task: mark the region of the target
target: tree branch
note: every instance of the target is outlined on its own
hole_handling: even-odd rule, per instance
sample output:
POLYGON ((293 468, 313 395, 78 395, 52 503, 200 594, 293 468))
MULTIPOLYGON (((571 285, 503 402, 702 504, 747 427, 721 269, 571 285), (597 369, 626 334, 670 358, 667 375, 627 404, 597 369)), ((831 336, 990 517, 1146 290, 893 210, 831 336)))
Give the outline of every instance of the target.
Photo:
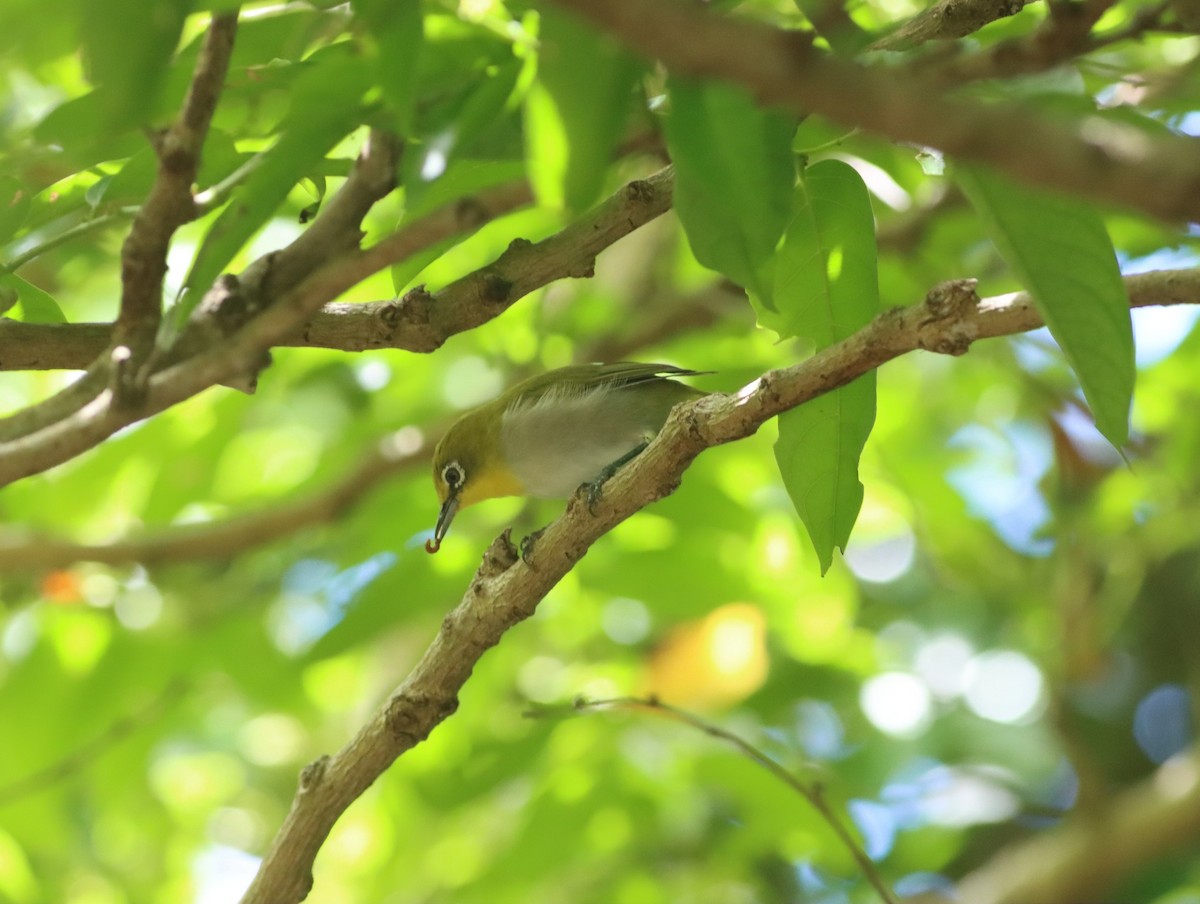
POLYGON ((887 36, 874 42, 869 49, 895 51, 906 50, 931 40, 957 39, 973 33, 993 21, 1015 15, 1023 10, 1029 0, 940 0, 909 20, 887 36))
POLYGON ((957 884, 957 899, 972 904, 1068 904, 1074 902, 1102 900, 1115 883, 1200 835, 1200 747, 1195 747, 1165 762, 1150 778, 1118 795, 1106 809, 1079 820, 1068 819, 1062 826, 1005 849, 957 884))
MULTIPOLYGON (((137 406, 115 405, 111 389, 102 392, 77 411, 33 433, 0 444, 0 485, 46 470, 87 450, 120 428, 180 402, 210 386, 253 372, 268 348, 288 341, 314 345, 312 332, 320 336, 320 326, 303 327, 324 304, 374 272, 528 202, 530 189, 523 182, 491 189, 469 200, 452 203, 405 227, 370 248, 343 255, 326 265, 219 343, 207 343, 206 350, 150 377, 149 390, 137 406)), ((431 352, 442 344, 447 337, 490 320, 527 293, 558 278, 591 276, 595 256, 605 247, 669 208, 674 174, 669 167, 643 180, 633 181, 587 215, 541 243, 514 241, 497 261, 432 295, 418 288, 399 300, 369 307, 370 348, 384 346, 431 352)))
MULTIPOLYGON (((532 615, 541 599, 564 577, 599 537, 650 503, 673 492, 693 459, 707 448, 749 436, 772 417, 853 380, 884 363, 918 348, 958 355, 979 339, 1032 329, 1041 323, 1029 300, 1018 294, 979 303, 970 279, 933 288, 924 304, 884 312, 860 331, 799 364, 770 372, 732 395, 715 394, 677 406, 652 444, 606 484, 593 512, 578 494, 538 539, 529 563, 520 560, 506 530, 490 547, 458 606, 450 612, 421 660, 357 735, 338 754, 315 761, 304 770, 292 806, 242 904, 292 904, 305 898, 311 886, 313 862, 328 833, 343 811, 402 754, 422 740, 458 707, 458 694, 480 657, 513 626, 532 615)), ((1200 296, 1200 270, 1132 276, 1137 290, 1158 289, 1162 300, 1195 302, 1200 296)))
POLYGON ((213 15, 179 117, 154 146, 160 160, 155 180, 146 201, 138 208, 121 251, 121 296, 118 318, 108 344, 92 361, 85 376, 54 396, 0 421, 0 440, 19 438, 75 414, 97 399, 107 386, 124 398, 136 387, 139 396, 146 374, 140 372, 145 359, 152 349, 161 320, 162 286, 170 241, 176 230, 196 216, 191 190, 199 165, 201 150, 225 79, 237 26, 237 12, 213 15))
POLYGON ((678 74, 725 79, 746 86, 764 103, 803 113, 816 113, 843 125, 859 127, 895 140, 938 148, 949 155, 986 164, 1020 181, 1069 192, 1100 202, 1138 210, 1171 223, 1200 219, 1200 139, 1159 135, 1099 118, 1065 121, 1037 113, 1028 105, 967 100, 953 97, 932 85, 919 67, 865 66, 819 51, 805 35, 730 16, 719 16, 685 0, 554 0, 557 4, 614 33, 630 48, 661 61, 678 74))
POLYGON ((135 367, 150 352, 161 320, 162 284, 166 273, 168 248, 175 231, 196 216, 192 188, 198 169, 203 145, 223 87, 237 29, 237 12, 213 15, 179 116, 155 144, 159 164, 154 184, 135 217, 121 252, 122 294, 113 342, 132 347, 135 367))
MULTIPOLYGON (((305 529, 340 518, 381 483, 416 466, 426 467, 429 450, 444 432, 444 427, 429 430, 424 437, 401 430, 382 438, 349 471, 325 487, 255 511, 205 523, 163 527, 105 543, 80 543, 52 536, 22 534, 0 542, 0 572, 64 568, 83 561, 114 565, 137 563, 152 565, 196 560, 232 558, 305 529)), ((725 315, 720 311, 733 307, 747 315, 751 312, 744 299, 744 290, 718 284, 699 294, 684 298, 662 316, 652 320, 630 336, 602 338, 576 355, 579 361, 620 361, 649 346, 685 332, 707 328, 725 315)))
MULTIPOLYGON (((221 343, 215 343, 199 354, 151 376, 145 393, 134 403, 117 404, 112 388, 107 388, 80 409, 34 433, 0 444, 0 485, 41 472, 82 453, 121 428, 170 407, 208 388, 254 371, 266 350, 298 332, 319 308, 369 274, 464 231, 461 202, 445 206, 412 223, 368 249, 344 254, 309 276, 221 343)), ((527 189, 504 186, 477 195, 472 206, 470 227, 478 227, 484 219, 507 212, 525 201, 527 189)))
POLYGON ((398 300, 365 304, 327 304, 307 325, 295 344, 357 351, 386 347, 426 353, 437 349, 450 337, 488 322, 524 296, 560 278, 590 278, 593 274, 596 255, 618 240, 670 209, 674 184, 674 168, 667 167, 641 180, 633 181, 556 234, 536 244, 517 238, 496 261, 430 294, 418 288, 398 300))

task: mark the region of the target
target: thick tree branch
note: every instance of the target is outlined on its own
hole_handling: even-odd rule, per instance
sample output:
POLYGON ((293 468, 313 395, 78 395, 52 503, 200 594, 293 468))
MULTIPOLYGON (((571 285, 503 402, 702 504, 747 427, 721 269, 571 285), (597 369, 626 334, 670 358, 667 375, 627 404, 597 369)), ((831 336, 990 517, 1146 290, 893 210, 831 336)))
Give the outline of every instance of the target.
POLYGON ((782 106, 800 113, 815 113, 848 126, 859 127, 895 140, 937 148, 953 157, 983 163, 1024 182, 1077 194, 1099 202, 1135 209, 1172 223, 1200 219, 1200 139, 1180 136, 1163 136, 1095 117, 1071 121, 1040 114, 1028 105, 961 100, 931 86, 918 67, 863 66, 819 51, 804 34, 729 16, 719 16, 684 0, 554 0, 558 4, 609 30, 635 51, 659 59, 678 74, 719 78, 746 86, 762 103, 782 106))
MULTIPOLYGON (((578 495, 539 538, 528 564, 519 559, 506 533, 493 543, 458 606, 445 617, 441 629, 417 665, 359 733, 339 753, 316 761, 304 770, 290 811, 243 900, 244 904, 289 904, 302 900, 310 890, 312 864, 324 840, 341 813, 401 755, 427 737, 434 727, 457 709, 459 692, 481 656, 511 627, 532 615, 540 601, 603 534, 650 503, 673 492, 692 460, 706 448, 749 436, 772 417, 853 380, 893 358, 920 348, 960 355, 976 340, 1035 328, 1041 322, 1027 299, 1017 295, 982 303, 974 296, 972 280, 937 286, 922 305, 886 311, 848 339, 823 350, 801 364, 768 373, 733 395, 714 394, 677 407, 652 445, 610 480, 593 512, 578 495)), ((1158 287, 1163 301, 1200 298, 1200 271, 1188 271, 1131 278, 1158 287)))

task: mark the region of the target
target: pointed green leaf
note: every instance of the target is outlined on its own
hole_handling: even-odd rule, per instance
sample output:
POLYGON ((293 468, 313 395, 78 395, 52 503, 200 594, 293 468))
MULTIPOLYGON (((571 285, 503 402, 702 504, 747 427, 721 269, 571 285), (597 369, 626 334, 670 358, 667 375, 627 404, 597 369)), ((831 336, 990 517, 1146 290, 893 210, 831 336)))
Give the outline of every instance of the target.
MULTIPOLYGON (((873 319, 879 308, 873 216, 866 187, 854 169, 841 161, 825 160, 804 170, 797 191, 796 212, 770 269, 778 311, 759 309, 760 319, 785 337, 805 336, 822 349, 847 337, 873 319)), ((875 420, 875 376, 873 372, 780 416, 775 454, 787 490, 811 538, 824 573, 829 568, 835 547, 844 549, 862 504, 863 488, 858 476, 858 461, 875 420)))
POLYGON ((674 207, 698 262, 720 272, 756 294, 769 307, 773 306, 771 285, 759 272, 774 252, 790 216, 795 179, 795 167, 791 144, 796 124, 790 116, 760 108, 745 90, 727 84, 670 80, 671 109, 665 125, 668 146, 677 170, 674 207))
POLYGON ((16 300, 5 315, 29 323, 66 323, 67 319, 53 297, 41 289, 18 276, 10 273, 0 276, 0 288, 4 289, 6 298, 11 301, 12 293, 16 294, 16 300))
POLYGON ((539 198, 544 204, 579 211, 594 203, 602 189, 613 151, 633 106, 633 90, 640 68, 615 40, 581 24, 577 19, 550 7, 542 15, 539 45, 538 78, 526 100, 526 129, 529 169, 539 198))
POLYGON ((830 567, 835 547, 844 551, 862 504, 864 489, 858 475, 858 462, 875 419, 876 377, 872 372, 847 385, 819 397, 779 416, 779 429, 775 455, 785 486, 817 552, 822 574, 830 567))
POLYGON ((1023 187, 981 167, 958 165, 955 170, 958 181, 982 219, 994 244, 1027 290, 1077 376, 1101 434, 1119 448, 1128 439, 1128 420, 1135 378, 1134 349, 1129 303, 1110 238, 1100 217, 1087 203, 1055 193, 1023 187))

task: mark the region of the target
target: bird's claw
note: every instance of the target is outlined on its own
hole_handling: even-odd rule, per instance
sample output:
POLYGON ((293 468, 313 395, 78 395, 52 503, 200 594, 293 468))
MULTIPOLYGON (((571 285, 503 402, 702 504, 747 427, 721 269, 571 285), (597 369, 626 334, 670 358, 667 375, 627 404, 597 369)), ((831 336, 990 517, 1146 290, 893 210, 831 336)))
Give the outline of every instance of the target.
POLYGON ((596 516, 596 507, 600 500, 602 494, 602 490, 605 480, 602 478, 585 484, 586 490, 586 497, 589 514, 596 516))
POLYGON ((541 528, 522 538, 519 545, 519 551, 520 557, 523 563, 528 566, 532 566, 531 556, 536 543, 545 531, 546 528, 541 528))

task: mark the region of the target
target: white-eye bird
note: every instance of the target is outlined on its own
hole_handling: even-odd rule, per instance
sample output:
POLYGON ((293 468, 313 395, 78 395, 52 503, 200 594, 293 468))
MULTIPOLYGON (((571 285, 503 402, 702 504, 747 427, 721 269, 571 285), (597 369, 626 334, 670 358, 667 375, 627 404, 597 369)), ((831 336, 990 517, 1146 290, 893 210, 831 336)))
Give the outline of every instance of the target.
POLYGON ((657 433, 676 404, 705 394, 671 379, 702 373, 663 364, 616 363, 567 366, 524 380, 487 403, 464 414, 439 441, 433 457, 433 479, 441 505, 433 538, 425 544, 428 552, 436 552, 459 509, 490 498, 513 495, 565 499, 586 482, 597 487, 619 467, 641 451, 657 433))

